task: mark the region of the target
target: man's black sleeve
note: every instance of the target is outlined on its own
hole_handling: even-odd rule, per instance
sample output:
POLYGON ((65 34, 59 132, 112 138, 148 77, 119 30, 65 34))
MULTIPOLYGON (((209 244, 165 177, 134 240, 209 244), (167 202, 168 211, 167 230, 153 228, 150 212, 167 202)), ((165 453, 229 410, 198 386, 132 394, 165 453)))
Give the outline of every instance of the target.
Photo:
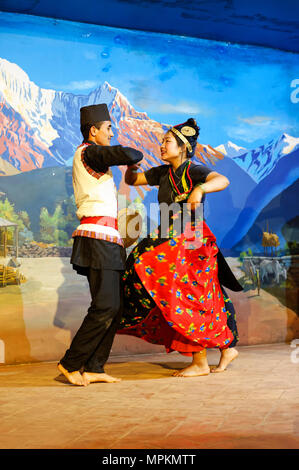
POLYGON ((127 165, 132 165, 137 163, 142 160, 143 156, 142 152, 139 151, 130 147, 124 147, 120 145, 112 146, 101 146, 96 144, 88 146, 84 150, 83 157, 84 161, 90 168, 96 172, 106 172, 110 166, 127 165))

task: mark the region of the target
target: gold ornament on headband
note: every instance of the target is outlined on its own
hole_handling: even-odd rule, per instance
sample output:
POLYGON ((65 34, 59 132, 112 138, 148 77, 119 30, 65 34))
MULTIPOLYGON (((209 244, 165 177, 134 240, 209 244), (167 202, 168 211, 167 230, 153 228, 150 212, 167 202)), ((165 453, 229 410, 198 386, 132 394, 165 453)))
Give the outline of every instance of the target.
POLYGON ((196 130, 193 128, 189 126, 185 126, 181 128, 180 132, 185 136, 194 136, 196 134, 196 130))
MULTIPOLYGON (((186 145, 187 148, 190 153, 192 153, 192 147, 186 138, 179 130, 174 127, 173 126, 170 130, 176 134, 186 145)), ((185 127, 187 127, 186 125, 185 127)))

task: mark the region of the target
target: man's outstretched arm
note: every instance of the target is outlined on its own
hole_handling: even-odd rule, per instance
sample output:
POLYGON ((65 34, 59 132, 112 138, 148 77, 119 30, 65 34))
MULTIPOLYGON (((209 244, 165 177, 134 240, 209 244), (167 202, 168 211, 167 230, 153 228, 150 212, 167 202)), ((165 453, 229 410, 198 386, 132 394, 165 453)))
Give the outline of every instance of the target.
POLYGON ((83 159, 88 166, 93 170, 97 172, 106 172, 110 166, 129 165, 133 165, 137 163, 142 160, 143 156, 142 152, 130 147, 124 147, 120 145, 110 146, 90 145, 84 149, 83 159))

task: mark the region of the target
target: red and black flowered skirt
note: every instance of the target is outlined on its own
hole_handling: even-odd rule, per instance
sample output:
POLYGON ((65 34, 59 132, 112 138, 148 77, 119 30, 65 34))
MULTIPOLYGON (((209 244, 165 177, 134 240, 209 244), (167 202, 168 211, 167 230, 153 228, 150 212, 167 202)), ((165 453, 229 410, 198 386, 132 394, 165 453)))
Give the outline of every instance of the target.
POLYGON ((219 283, 218 276, 217 254, 218 250, 215 236, 204 221, 200 226, 193 230, 192 237, 187 239, 184 233, 178 237, 166 239, 155 238, 151 235, 141 241, 131 253, 127 260, 126 269, 123 277, 124 287, 124 312, 118 333, 136 336, 149 342, 165 346, 167 352, 176 351, 188 356, 205 348, 225 348, 234 344, 238 341, 235 314, 232 303, 219 283))

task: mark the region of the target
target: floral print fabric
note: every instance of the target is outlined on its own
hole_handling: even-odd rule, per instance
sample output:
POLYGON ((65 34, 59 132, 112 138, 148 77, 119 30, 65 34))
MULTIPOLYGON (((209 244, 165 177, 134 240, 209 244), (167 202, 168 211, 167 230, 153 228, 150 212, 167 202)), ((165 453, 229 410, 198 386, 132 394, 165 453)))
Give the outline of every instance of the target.
POLYGON ((189 228, 188 233, 193 235, 193 241, 186 237, 184 233, 177 237, 167 239, 147 237, 131 253, 127 261, 127 267, 123 277, 124 285, 124 315, 121 322, 119 333, 137 336, 149 342, 157 344, 163 344, 168 352, 175 350, 187 355, 205 348, 225 348, 237 342, 237 331, 234 312, 232 303, 219 283, 218 276, 217 254, 218 250, 215 236, 203 220, 197 227, 189 228))

